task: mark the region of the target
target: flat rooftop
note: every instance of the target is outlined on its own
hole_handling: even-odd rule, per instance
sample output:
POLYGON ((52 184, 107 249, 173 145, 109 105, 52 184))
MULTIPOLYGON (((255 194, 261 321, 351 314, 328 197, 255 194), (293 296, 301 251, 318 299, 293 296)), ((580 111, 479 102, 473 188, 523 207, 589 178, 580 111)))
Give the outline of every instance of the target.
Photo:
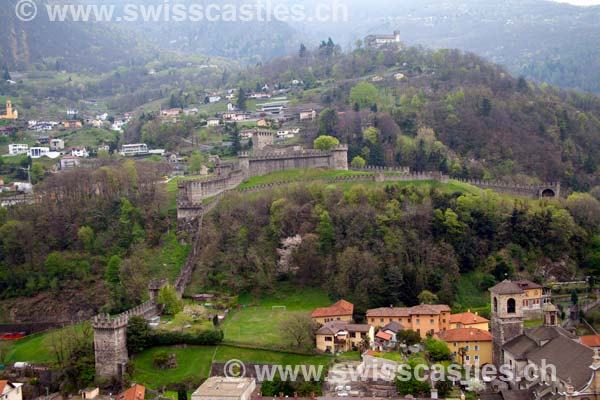
POLYGON ((236 396, 240 396, 248 390, 255 382, 254 378, 214 377, 209 377, 191 396, 229 397, 236 396))

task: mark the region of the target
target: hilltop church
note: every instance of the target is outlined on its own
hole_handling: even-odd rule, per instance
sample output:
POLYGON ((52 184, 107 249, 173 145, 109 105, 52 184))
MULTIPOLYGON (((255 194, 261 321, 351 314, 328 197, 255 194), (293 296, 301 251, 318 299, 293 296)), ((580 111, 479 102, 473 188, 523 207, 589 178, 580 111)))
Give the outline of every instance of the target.
POLYGON ((6 110, 5 114, 0 114, 0 119, 5 119, 14 120, 18 119, 18 110, 12 106, 12 104, 11 100, 7 100, 6 103, 6 110))

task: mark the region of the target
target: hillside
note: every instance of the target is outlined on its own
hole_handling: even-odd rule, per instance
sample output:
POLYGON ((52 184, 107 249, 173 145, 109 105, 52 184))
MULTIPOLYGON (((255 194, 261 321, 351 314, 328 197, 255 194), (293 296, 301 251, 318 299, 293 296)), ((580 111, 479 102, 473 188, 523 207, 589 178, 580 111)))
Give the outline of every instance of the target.
POLYGON ((38 1, 38 15, 34 22, 22 22, 15 16, 15 5, 18 0, 7 0, 0 11, 0 60, 11 70, 27 70, 35 64, 37 70, 62 71, 79 71, 104 72, 121 66, 134 65, 143 65, 150 57, 157 56, 151 47, 134 36, 107 24, 72 22, 50 22, 47 15, 43 10, 44 4, 51 4, 48 0, 38 1))
POLYGON ((596 172, 600 161, 600 99, 592 95, 559 90, 547 85, 538 86, 521 78, 517 79, 500 67, 472 54, 451 50, 431 51, 417 48, 397 49, 360 49, 344 54, 339 48, 326 46, 303 57, 295 56, 279 60, 241 75, 237 81, 286 82, 292 78, 303 79, 306 90, 298 96, 300 102, 319 102, 324 109, 319 122, 319 133, 332 135, 350 145, 350 160, 359 154, 371 165, 394 165, 408 166, 415 170, 441 170, 458 177, 495 178, 518 181, 559 181, 576 190, 588 189, 599 183, 596 172))
POLYGON ((369 34, 378 33, 390 33, 395 30, 399 30, 404 41, 411 45, 422 45, 434 48, 455 48, 476 53, 507 68, 514 74, 523 74, 540 82, 547 82, 565 88, 571 88, 600 93, 600 54, 597 44, 600 39, 600 29, 597 23, 600 17, 600 7, 579 7, 546 0, 515 0, 503 1, 481 0, 445 0, 405 1, 385 0, 369 3, 356 0, 346 2, 350 18, 348 23, 328 24, 312 24, 307 31, 313 33, 318 37, 333 37, 346 46, 369 34))

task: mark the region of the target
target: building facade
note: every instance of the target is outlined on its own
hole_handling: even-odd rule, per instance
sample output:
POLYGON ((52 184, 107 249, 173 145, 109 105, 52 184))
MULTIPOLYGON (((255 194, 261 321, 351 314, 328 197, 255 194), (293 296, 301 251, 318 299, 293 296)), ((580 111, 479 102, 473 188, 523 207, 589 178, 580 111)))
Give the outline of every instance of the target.
POLYGON ((405 329, 417 332, 423 338, 449 328, 450 318, 450 307, 447 305, 429 305, 424 304, 412 307, 385 307, 367 310, 366 318, 369 324, 382 327, 391 322, 399 322, 405 329))

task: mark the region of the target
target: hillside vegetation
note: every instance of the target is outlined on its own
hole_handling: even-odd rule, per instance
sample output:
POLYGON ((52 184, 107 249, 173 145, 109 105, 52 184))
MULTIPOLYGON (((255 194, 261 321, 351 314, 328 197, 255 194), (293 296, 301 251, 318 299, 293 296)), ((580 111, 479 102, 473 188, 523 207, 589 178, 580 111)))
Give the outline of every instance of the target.
POLYGON ((600 226, 600 202, 590 195, 574 195, 564 202, 530 201, 505 198, 491 192, 472 194, 441 190, 430 185, 395 184, 371 186, 356 184, 345 186, 315 184, 293 185, 248 196, 229 194, 212 213, 204 218, 202 255, 194 279, 195 288, 220 292, 265 294, 278 292, 278 288, 284 280, 300 287, 322 287, 332 299, 345 298, 355 304, 358 314, 370 307, 398 304, 414 305, 423 289, 433 291, 441 301, 461 307, 457 300, 457 283, 461 274, 478 271, 477 289, 481 291, 507 277, 525 277, 539 279, 570 279, 581 273, 577 266, 585 266, 593 273, 597 273, 598 233, 600 226))

